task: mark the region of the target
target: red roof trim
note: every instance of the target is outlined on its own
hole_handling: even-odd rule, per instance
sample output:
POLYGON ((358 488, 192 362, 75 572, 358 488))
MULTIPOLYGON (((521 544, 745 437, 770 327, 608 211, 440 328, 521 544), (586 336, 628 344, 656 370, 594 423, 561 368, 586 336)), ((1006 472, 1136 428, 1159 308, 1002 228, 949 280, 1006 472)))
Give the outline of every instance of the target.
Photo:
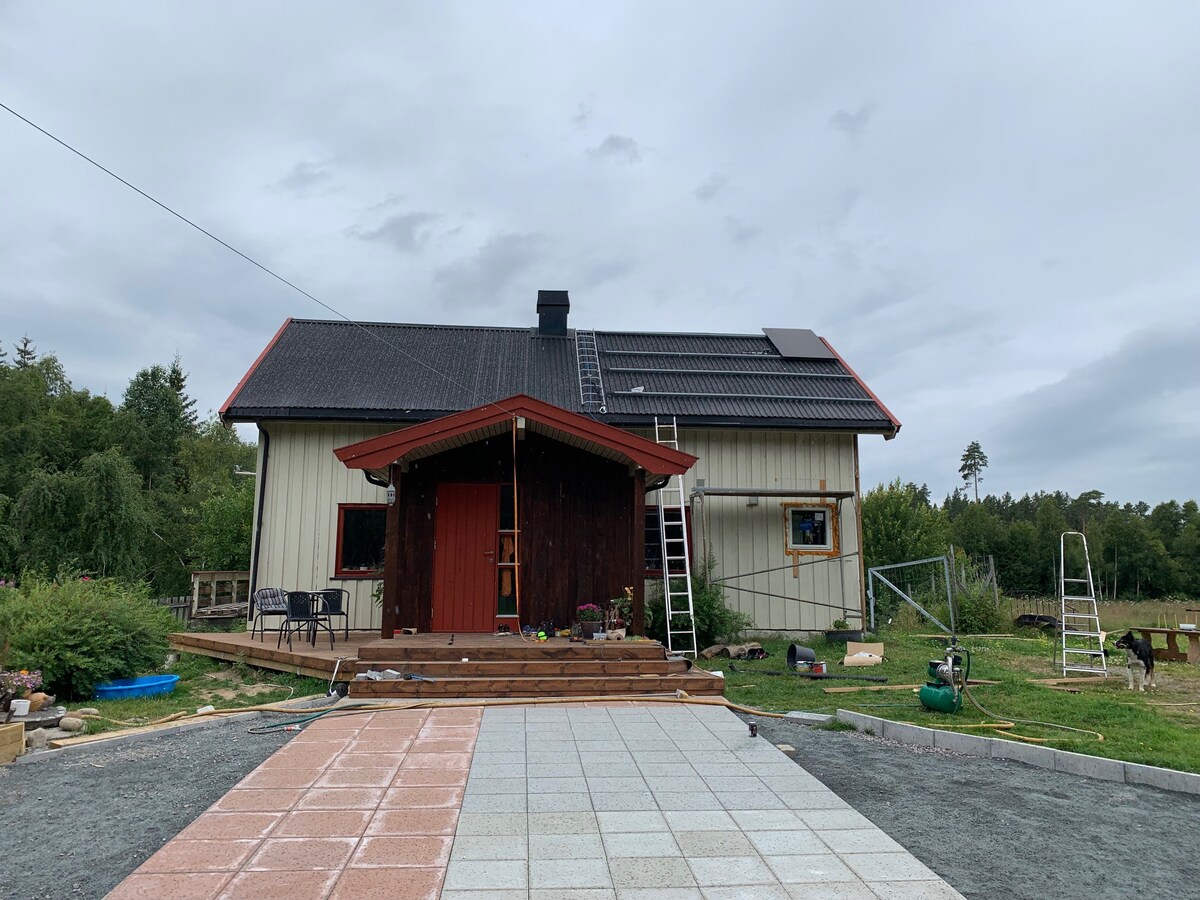
POLYGON ((293 317, 288 317, 258 356, 250 368, 238 383, 219 410, 219 416, 223 418, 237 395, 242 389, 254 373, 265 357, 277 343, 282 334, 293 321, 293 317))
POLYGON ((845 360, 824 337, 820 337, 821 341, 837 359, 863 390, 871 397, 892 423, 894 430, 891 435, 884 435, 889 440, 897 434, 901 427, 901 423, 898 419, 845 360))
POLYGON ((616 450, 647 471, 657 475, 683 474, 697 462, 699 458, 522 394, 336 449, 335 454, 348 468, 377 469, 386 467, 414 450, 438 441, 469 433, 521 416, 551 426, 555 429, 616 450))

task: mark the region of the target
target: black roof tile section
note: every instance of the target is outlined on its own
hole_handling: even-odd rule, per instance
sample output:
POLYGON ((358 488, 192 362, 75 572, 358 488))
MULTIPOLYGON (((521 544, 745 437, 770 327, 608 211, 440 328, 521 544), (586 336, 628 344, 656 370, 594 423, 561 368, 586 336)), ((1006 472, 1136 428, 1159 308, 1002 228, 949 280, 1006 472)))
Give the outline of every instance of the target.
MULTIPOLYGON (((231 399, 223 414, 227 420, 308 419, 420 421, 524 392, 565 409, 582 412, 573 332, 562 338, 539 335, 536 328, 523 329, 294 320, 284 328, 231 399)), ((595 417, 616 426, 645 423, 657 416, 677 416, 680 423, 845 430, 894 434, 899 426, 833 352, 825 359, 786 359, 766 335, 663 334, 596 331, 606 399, 605 411, 595 417)))

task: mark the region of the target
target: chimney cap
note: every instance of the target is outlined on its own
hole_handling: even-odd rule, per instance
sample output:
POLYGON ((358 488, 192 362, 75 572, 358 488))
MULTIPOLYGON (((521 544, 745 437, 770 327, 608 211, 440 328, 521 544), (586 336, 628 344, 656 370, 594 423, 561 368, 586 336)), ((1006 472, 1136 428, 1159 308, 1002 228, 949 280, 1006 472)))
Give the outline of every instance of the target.
POLYGON ((569 308, 570 305, 567 290, 539 290, 537 298, 537 310, 540 311, 544 308, 553 307, 564 307, 569 308))

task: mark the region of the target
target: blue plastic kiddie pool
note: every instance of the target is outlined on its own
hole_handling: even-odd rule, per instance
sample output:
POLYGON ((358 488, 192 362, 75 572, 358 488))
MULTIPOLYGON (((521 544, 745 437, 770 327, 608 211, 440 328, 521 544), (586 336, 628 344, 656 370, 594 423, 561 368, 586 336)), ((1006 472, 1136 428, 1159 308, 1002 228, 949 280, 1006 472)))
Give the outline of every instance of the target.
POLYGON ((95 699, 125 699, 171 693, 179 680, 179 675, 155 675, 134 678, 118 679, 95 687, 95 699))

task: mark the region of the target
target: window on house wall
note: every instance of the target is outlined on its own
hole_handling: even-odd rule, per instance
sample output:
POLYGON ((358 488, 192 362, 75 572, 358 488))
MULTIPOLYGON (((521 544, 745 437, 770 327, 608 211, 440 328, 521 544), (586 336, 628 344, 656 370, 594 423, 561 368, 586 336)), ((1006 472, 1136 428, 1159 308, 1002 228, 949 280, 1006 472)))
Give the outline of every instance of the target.
MULTIPOLYGON (((645 511, 644 541, 645 545, 645 565, 646 575, 661 576, 663 567, 660 516, 658 507, 647 504, 645 511)), ((693 536, 690 507, 684 507, 684 517, 686 524, 688 553, 694 570, 696 564, 693 549, 693 536)), ((678 567, 674 566, 672 571, 678 571, 678 567)))
POLYGON ((786 536, 786 549, 789 554, 795 555, 815 553, 834 554, 839 553, 836 506, 832 504, 784 504, 786 536))
POLYGON ((339 504, 335 575, 341 577, 371 577, 382 570, 384 563, 384 549, 386 530, 386 505, 372 504, 339 504))

